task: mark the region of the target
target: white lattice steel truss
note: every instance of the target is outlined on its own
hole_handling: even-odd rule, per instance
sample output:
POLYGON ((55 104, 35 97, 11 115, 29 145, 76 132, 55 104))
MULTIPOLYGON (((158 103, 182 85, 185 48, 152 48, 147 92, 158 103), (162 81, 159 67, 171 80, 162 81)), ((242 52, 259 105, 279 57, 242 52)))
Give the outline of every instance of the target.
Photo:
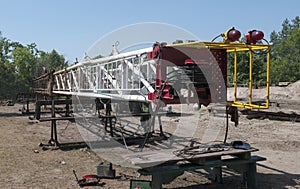
POLYGON ((152 48, 146 48, 140 50, 119 54, 113 56, 91 60, 87 60, 61 70, 54 73, 54 83, 53 94, 73 95, 113 99, 141 101, 148 101, 147 96, 148 92, 154 93, 154 88, 150 85, 155 82, 156 73, 155 60, 151 60, 147 59, 147 53, 152 51, 152 48))

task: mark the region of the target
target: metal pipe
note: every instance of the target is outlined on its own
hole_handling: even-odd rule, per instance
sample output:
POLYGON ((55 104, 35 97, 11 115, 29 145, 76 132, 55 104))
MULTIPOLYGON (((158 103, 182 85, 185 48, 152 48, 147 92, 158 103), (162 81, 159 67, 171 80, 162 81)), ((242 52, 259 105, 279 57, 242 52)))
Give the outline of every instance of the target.
POLYGON ((267 77, 266 86, 267 84, 266 89, 266 107, 269 108, 269 95, 270 79, 270 48, 268 48, 267 59, 267 77))
POLYGON ((252 102, 252 74, 253 58, 253 53, 250 49, 249 54, 249 103, 251 106, 252 102))
POLYGON ((235 50, 234 55, 234 102, 236 102, 237 98, 237 53, 235 50))

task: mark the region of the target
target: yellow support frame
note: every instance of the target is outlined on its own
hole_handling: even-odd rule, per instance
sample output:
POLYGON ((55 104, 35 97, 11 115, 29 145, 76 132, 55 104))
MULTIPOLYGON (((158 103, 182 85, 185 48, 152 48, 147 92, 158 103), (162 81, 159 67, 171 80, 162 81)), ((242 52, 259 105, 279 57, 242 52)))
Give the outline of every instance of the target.
MULTIPOLYGON (((234 95, 233 102, 227 102, 227 105, 230 106, 241 108, 254 109, 268 109, 269 107, 269 98, 270 78, 270 46, 268 45, 248 45, 248 49, 243 49, 243 51, 249 50, 249 94, 248 103, 238 102, 237 99, 237 53, 238 49, 240 51, 242 50, 237 48, 237 51, 234 51, 233 50, 234 56, 234 95), (266 70, 266 90, 265 105, 259 105, 255 104, 252 102, 253 98, 252 99, 253 91, 253 77, 252 79, 253 73, 252 71, 253 67, 253 50, 255 49, 267 51, 267 55, 266 70), (258 46, 262 47, 264 48, 258 48, 260 47, 258 46)), ((230 51, 226 51, 228 52, 232 52, 231 49, 230 51)))
POLYGON ((186 43, 172 44, 167 46, 180 47, 200 48, 221 49, 226 49, 227 53, 234 53, 234 95, 233 102, 227 102, 227 105, 239 108, 256 109, 268 109, 269 107, 269 99, 270 77, 270 45, 262 44, 253 44, 251 45, 243 43, 234 43, 214 42, 189 42, 191 43, 186 43), (267 56, 266 69, 266 94, 265 105, 261 105, 253 104, 252 100, 252 87, 253 83, 252 78, 253 72, 252 74, 253 62, 253 51, 266 51, 267 56), (248 51, 249 53, 249 96, 248 103, 238 102, 237 99, 237 52, 241 52, 244 51, 248 51))

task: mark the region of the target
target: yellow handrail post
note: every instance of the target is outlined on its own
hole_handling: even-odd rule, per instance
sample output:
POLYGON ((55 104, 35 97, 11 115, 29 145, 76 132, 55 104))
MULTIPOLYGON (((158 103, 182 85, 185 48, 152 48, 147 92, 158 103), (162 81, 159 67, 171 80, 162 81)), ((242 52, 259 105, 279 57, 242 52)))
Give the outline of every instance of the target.
POLYGON ((269 107, 269 95, 270 79, 270 47, 268 48, 267 59, 267 69, 266 73, 267 71, 266 75, 267 74, 266 89, 266 105, 268 109, 269 107))
POLYGON ((249 104, 252 104, 252 79, 254 78, 252 78, 253 58, 253 54, 251 50, 249 52, 249 104))
POLYGON ((235 50, 234 55, 234 100, 232 101, 236 102, 237 98, 237 53, 235 50))

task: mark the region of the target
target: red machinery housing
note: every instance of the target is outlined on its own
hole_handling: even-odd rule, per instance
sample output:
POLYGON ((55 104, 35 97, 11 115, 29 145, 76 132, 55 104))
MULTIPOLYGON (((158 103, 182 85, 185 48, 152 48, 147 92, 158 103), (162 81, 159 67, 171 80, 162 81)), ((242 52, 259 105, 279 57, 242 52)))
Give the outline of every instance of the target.
POLYGON ((204 47, 200 48, 196 48, 191 46, 170 45, 160 44, 155 44, 152 52, 148 54, 148 57, 156 60, 156 73, 155 92, 147 94, 150 100, 160 99, 166 104, 174 104, 187 103, 198 103, 206 106, 211 102, 212 98, 217 98, 215 92, 209 88, 211 88, 222 83, 226 85, 227 73, 227 54, 226 49, 209 49, 204 47), (180 92, 185 91, 185 96, 180 92), (219 68, 215 68, 217 64, 219 68), (222 76, 220 78, 220 72, 222 76))

